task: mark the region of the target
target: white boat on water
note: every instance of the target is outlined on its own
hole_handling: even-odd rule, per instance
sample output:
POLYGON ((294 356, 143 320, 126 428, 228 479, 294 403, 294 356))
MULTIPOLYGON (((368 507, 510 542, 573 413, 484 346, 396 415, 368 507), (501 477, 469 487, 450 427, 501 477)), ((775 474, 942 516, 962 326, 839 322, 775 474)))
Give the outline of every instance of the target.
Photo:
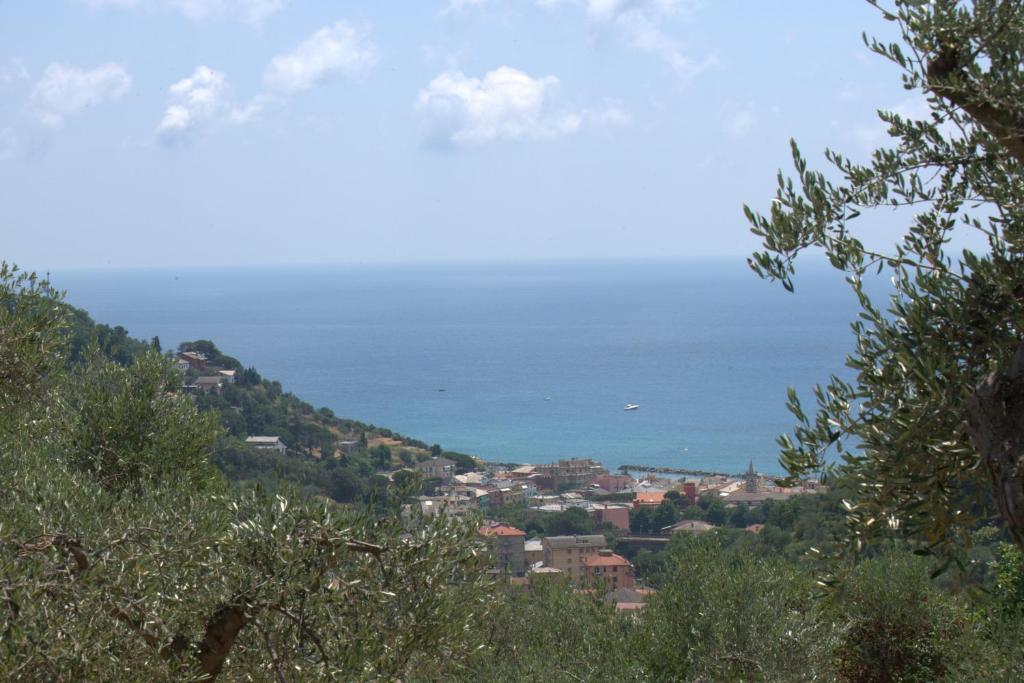
POLYGON ((639 408, 639 404, 635 404, 629 403, 624 406, 624 410, 627 411, 631 411, 636 410, 639 408))

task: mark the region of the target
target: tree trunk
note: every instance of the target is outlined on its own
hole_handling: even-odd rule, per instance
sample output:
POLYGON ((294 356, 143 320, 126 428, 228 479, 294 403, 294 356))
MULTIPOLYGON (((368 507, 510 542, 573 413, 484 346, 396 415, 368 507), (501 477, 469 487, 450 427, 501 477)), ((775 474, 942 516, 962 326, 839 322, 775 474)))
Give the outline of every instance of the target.
POLYGON ((1012 540, 1024 552, 1024 341, 1018 348, 1008 371, 991 373, 976 389, 969 400, 968 411, 968 431, 972 444, 978 452, 991 480, 993 494, 1012 540))

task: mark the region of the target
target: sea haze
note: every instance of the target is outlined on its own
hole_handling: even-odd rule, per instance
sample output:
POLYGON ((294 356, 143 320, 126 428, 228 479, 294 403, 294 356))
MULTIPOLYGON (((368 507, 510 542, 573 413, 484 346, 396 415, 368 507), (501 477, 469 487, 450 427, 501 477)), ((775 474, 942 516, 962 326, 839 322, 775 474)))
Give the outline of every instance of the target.
POLYGON ((166 349, 185 339, 205 338, 313 404, 429 442, 494 460, 537 463, 563 457, 593 457, 612 468, 628 463, 739 471, 751 460, 760 471, 779 472, 775 437, 793 426, 785 405, 786 386, 793 385, 809 401, 811 387, 841 368, 853 341, 849 326, 856 314, 855 300, 839 274, 810 263, 801 271, 795 295, 754 276, 741 259, 724 260, 496 263, 444 265, 383 265, 82 271, 55 272, 52 280, 99 322, 124 326, 135 337, 159 336, 166 349), (640 403, 639 411, 624 412, 625 403, 640 403))

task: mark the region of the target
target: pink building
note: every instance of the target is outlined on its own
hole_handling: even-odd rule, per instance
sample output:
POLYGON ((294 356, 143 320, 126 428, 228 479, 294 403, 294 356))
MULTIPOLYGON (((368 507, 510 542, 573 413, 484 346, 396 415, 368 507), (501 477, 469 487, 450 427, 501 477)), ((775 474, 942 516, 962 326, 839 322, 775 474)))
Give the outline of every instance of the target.
POLYGON ((628 506, 618 505, 606 505, 602 506, 596 506, 590 510, 595 522, 599 524, 608 523, 622 530, 628 531, 630 527, 629 510, 628 506))

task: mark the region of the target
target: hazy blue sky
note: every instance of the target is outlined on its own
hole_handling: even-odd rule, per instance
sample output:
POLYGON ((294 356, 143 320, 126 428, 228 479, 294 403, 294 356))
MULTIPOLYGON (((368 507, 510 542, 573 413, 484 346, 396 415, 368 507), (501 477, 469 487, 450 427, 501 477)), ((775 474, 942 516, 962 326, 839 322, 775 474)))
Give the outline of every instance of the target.
POLYGON ((0 0, 0 257, 32 268, 558 257, 743 255, 756 246, 740 213, 744 200, 764 208, 771 196, 776 168, 788 165, 791 135, 810 153, 830 144, 858 156, 883 137, 874 112, 879 107, 913 110, 921 105, 901 88, 898 71, 862 46, 861 30, 886 37, 892 29, 863 1, 501 0, 308 1, 292 0, 0 0))

